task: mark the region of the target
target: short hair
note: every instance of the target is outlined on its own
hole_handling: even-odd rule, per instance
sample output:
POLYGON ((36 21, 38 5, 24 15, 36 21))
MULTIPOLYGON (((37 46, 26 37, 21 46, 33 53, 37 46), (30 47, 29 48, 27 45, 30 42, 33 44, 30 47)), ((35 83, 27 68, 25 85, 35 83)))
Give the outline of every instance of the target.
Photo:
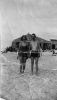
POLYGON ((35 37, 36 39, 36 36, 33 32, 32 37, 35 37))

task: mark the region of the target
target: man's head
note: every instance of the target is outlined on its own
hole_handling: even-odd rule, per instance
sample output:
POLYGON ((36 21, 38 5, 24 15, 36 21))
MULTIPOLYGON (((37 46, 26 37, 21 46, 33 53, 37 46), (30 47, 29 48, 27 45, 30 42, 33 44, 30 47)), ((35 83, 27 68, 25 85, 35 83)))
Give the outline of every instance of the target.
POLYGON ((32 37, 32 38, 35 42, 36 36, 33 32, 32 37))
POLYGON ((22 41, 26 41, 27 39, 26 35, 23 35, 21 38, 22 41))

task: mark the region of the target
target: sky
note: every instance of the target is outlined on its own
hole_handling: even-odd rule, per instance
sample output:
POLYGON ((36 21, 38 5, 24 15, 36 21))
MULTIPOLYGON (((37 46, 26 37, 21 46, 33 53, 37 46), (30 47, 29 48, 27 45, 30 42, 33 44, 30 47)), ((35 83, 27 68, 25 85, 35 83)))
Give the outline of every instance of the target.
POLYGON ((57 0, 0 0, 0 37, 1 37, 0 39, 1 43, 0 41, 1 45, 1 49, 3 49, 10 45, 11 45, 13 39, 17 38, 24 34, 28 33, 28 32, 32 34, 32 33, 36 33, 36 35, 43 38, 48 40, 52 38, 57 39, 57 0))

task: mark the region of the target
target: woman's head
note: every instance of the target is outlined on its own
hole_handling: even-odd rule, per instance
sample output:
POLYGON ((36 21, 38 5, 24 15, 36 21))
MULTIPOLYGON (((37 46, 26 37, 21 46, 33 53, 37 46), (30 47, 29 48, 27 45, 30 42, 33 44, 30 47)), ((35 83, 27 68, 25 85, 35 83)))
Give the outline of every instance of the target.
POLYGON ((23 35, 21 38, 22 41, 26 41, 27 39, 26 35, 23 35))

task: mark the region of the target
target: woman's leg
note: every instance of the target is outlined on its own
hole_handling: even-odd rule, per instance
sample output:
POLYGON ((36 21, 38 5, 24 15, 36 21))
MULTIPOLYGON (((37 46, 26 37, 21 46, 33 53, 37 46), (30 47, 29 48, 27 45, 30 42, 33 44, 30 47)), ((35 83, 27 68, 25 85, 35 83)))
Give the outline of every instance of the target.
POLYGON ((23 74, 25 69, 26 63, 26 57, 23 57, 23 68, 22 66, 23 74))

